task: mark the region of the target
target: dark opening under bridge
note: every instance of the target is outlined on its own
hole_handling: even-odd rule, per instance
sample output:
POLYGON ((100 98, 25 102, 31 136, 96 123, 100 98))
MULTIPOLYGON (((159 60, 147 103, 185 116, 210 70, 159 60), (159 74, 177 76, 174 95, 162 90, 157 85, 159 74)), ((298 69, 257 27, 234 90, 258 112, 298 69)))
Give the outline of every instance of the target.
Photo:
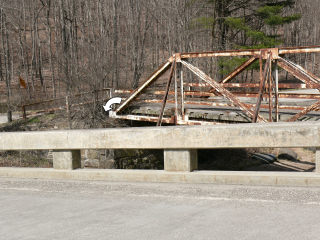
POLYGON ((156 122, 158 126, 164 123, 183 125, 195 125, 216 124, 220 122, 269 122, 307 120, 316 120, 320 119, 319 109, 320 105, 320 78, 299 65, 291 61, 287 56, 291 54, 312 53, 320 53, 320 46, 273 48, 263 49, 237 50, 191 53, 177 53, 172 56, 152 74, 146 80, 141 86, 134 90, 115 90, 114 95, 121 96, 124 100, 115 110, 110 112, 110 117, 131 120, 156 122), (212 58, 221 58, 223 57, 238 57, 245 58, 244 62, 220 81, 216 81, 193 63, 193 59, 212 58), (259 64, 259 72, 256 77, 259 81, 240 81, 236 77, 258 60, 259 64), (279 81, 279 67, 292 75, 296 81, 279 81), (184 78, 192 75, 197 77, 197 80, 184 78), (183 72, 186 68, 190 73, 183 72), (164 76, 167 71, 169 75, 164 76))

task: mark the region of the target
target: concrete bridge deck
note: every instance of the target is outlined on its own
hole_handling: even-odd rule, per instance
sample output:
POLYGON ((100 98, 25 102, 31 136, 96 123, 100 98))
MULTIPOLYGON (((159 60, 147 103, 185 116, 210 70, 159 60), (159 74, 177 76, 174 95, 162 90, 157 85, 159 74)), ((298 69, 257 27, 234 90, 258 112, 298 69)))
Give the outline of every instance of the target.
POLYGON ((53 240, 64 239, 142 239, 254 239, 293 239, 318 239, 320 232, 319 224, 320 206, 320 188, 282 187, 233 186, 204 184, 128 183, 93 182, 75 181, 8 179, 0 177, 0 227, 1 239, 11 240, 18 239, 49 239, 53 240))

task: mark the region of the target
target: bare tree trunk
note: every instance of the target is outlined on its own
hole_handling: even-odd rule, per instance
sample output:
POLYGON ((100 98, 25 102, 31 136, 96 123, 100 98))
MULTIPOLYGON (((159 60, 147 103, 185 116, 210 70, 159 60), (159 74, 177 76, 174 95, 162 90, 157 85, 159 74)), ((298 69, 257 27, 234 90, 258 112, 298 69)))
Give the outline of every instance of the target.
POLYGON ((35 31, 34 27, 35 15, 35 11, 33 3, 31 3, 30 10, 30 15, 31 13, 32 17, 30 17, 30 33, 31 37, 32 47, 31 68, 31 81, 33 93, 35 90, 34 73, 36 68, 35 65, 35 42, 34 37, 35 31))
POLYGON ((113 88, 117 88, 118 86, 118 82, 119 78, 118 73, 118 61, 117 63, 118 55, 118 20, 117 22, 118 16, 118 10, 117 12, 118 6, 118 0, 113 0, 113 49, 112 53, 113 69, 112 82, 112 86, 113 88))
POLYGON ((56 96, 56 90, 55 75, 55 71, 53 63, 52 43, 52 32, 50 20, 51 2, 51 0, 47 0, 47 7, 46 22, 46 26, 48 34, 48 47, 49 61, 51 76, 52 93, 52 97, 55 98, 56 96))
POLYGON ((9 42, 9 38, 7 29, 6 24, 6 16, 3 9, 0 9, 1 21, 2 44, 2 46, 4 54, 5 74, 6 78, 6 85, 7 105, 7 121, 10 122, 12 121, 11 100, 10 102, 11 93, 11 89, 10 84, 11 80, 10 65, 10 57, 9 42))

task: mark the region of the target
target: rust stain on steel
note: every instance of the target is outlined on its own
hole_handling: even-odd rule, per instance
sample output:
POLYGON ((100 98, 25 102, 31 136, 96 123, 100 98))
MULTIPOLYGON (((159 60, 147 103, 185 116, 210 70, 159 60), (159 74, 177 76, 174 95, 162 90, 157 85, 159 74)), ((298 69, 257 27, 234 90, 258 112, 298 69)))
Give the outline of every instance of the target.
MULTIPOLYGON (((156 122, 158 121, 158 117, 151 116, 133 115, 120 115, 116 114, 114 117, 114 118, 121 119, 137 121, 141 121, 156 122)), ((175 121, 174 117, 169 118, 163 117, 162 122, 164 123, 168 123, 173 124, 175 121)))
MULTIPOLYGON (((268 87, 269 95, 269 122, 272 122, 272 63, 270 59, 269 66, 269 83, 268 87)), ((271 56, 273 57, 272 54, 271 56)))
POLYGON ((256 58, 254 57, 252 57, 246 61, 238 67, 226 77, 220 82, 223 83, 227 83, 225 82, 229 81, 239 74, 254 62, 256 61, 256 58))
POLYGON ((277 59, 278 59, 279 55, 279 49, 277 48, 268 48, 266 49, 260 49, 260 53, 257 55, 255 56, 258 58, 263 57, 261 58, 267 60, 269 56, 270 56, 272 60, 277 59))
MULTIPOLYGON (((249 116, 252 117, 254 117, 254 112, 250 109, 244 104, 239 101, 233 94, 221 86, 211 78, 199 69, 196 67, 187 62, 183 61, 181 61, 182 63, 183 64, 198 76, 203 80, 211 85, 216 91, 220 93, 225 97, 230 100, 233 104, 237 106, 249 116)), ((257 118, 261 121, 265 121, 261 116, 257 116, 257 118)))
POLYGON ((171 62, 169 60, 162 65, 152 74, 150 76, 142 85, 135 90, 134 91, 131 96, 130 96, 116 109, 116 113, 117 113, 124 109, 128 104, 130 102, 138 95, 149 85, 156 79, 165 71, 167 70, 167 69, 171 64, 171 62))
MULTIPOLYGON (((212 57, 216 57, 237 56, 259 56, 261 50, 259 49, 247 49, 245 50, 235 50, 217 51, 201 52, 181 53, 181 59, 193 58, 212 57)), ((303 53, 320 52, 320 46, 308 46, 304 47, 292 47, 280 48, 278 49, 278 53, 279 55, 288 54, 303 53)), ((270 50, 268 49, 262 49, 265 50, 270 50)))
POLYGON ((267 75, 269 71, 269 61, 271 61, 270 55, 265 64, 263 75, 261 74, 262 66, 262 57, 260 57, 260 81, 259 92, 257 100, 256 106, 252 120, 252 122, 256 122, 258 117, 260 107, 262 99, 263 92, 265 88, 266 81, 267 75))
POLYGON ((218 125, 223 123, 215 122, 204 121, 190 120, 178 120, 177 123, 183 125, 218 125))
POLYGON ((315 78, 314 80, 312 77, 305 73, 301 71, 302 70, 292 65, 286 60, 280 57, 277 63, 280 67, 292 74, 300 80, 307 84, 310 88, 313 88, 320 89, 320 84, 315 82, 315 78))
POLYGON ((210 57, 219 57, 238 56, 253 56, 257 54, 259 54, 260 50, 254 49, 250 49, 252 50, 236 50, 220 51, 202 52, 201 52, 181 53, 181 59, 195 58, 210 57))
MULTIPOLYGON (((318 94, 307 94, 289 93, 279 93, 279 98, 290 98, 309 99, 320 99, 320 95, 318 94)), ((216 95, 212 93, 208 92, 189 91, 185 91, 185 95, 187 96, 191 96, 210 97, 215 97, 216 95)), ((243 97, 256 98, 258 93, 256 92, 252 93, 234 92, 233 93, 234 95, 238 97, 243 97)), ((263 97, 267 97, 267 94, 263 94, 263 97)))
MULTIPOLYGON (((227 88, 259 88, 260 84, 258 83, 221 83, 220 85, 227 88)), ((279 83, 279 88, 284 89, 298 89, 300 88, 302 89, 311 88, 305 84, 293 83, 279 83)), ((209 84, 205 83, 185 83, 185 85, 192 87, 211 87, 209 84)))
POLYGON ((176 67, 176 63, 175 61, 171 64, 171 68, 168 81, 167 84, 165 94, 164 96, 162 105, 159 117, 157 122, 157 126, 161 126, 163 115, 167 99, 169 90, 170 88, 171 82, 175 67, 176 67))
MULTIPOLYGON (((279 93, 279 98, 288 98, 305 99, 320 99, 320 95, 318 94, 307 94, 289 93, 279 93)), ((257 94, 258 93, 235 93, 233 94, 239 97, 243 97, 256 98, 257 94)), ((263 94, 263 97, 267 97, 267 94, 263 94)))
POLYGON ((320 83, 320 78, 319 78, 299 65, 294 63, 287 59, 284 59, 286 62, 298 69, 304 74, 308 76, 310 79, 316 83, 320 83))
MULTIPOLYGON (((234 105, 230 103, 225 102, 223 103, 214 102, 202 101, 195 101, 187 100, 186 99, 185 104, 192 105, 206 106, 221 107, 234 107, 234 105)), ((280 105, 279 107, 280 109, 295 110, 304 110, 305 108, 301 106, 294 106, 280 105)), ((159 103, 163 102, 161 100, 153 99, 151 100, 141 100, 141 102, 148 103, 159 103)), ((246 103, 243 105, 245 105, 250 108, 251 108, 255 107, 255 104, 252 104, 246 103)), ((263 104, 262 105, 261 103, 260 108, 267 109, 269 108, 269 105, 263 104)), ((172 100, 168 100, 167 103, 175 104, 173 103, 176 103, 172 100)))
MULTIPOLYGON (((234 106, 234 105, 230 103, 226 103, 210 102, 206 102, 200 101, 202 102, 196 101, 190 101, 189 100, 185 101, 186 104, 195 105, 210 106, 226 107, 230 107, 234 106)), ((244 104, 245 105, 248 107, 250 105, 244 104)))
MULTIPOLYGON (((226 107, 232 107, 233 105, 229 103, 225 103, 209 102, 189 101, 185 101, 186 104, 195 105, 209 106, 226 107)), ((306 109, 304 107, 296 106, 290 106, 283 105, 279 106, 280 109, 293 110, 302 110, 306 109)), ((269 109, 269 105, 265 104, 261 104, 260 107, 261 108, 265 109, 269 109)), ((250 108, 252 108, 256 105, 247 103, 245 105, 250 108)))
POLYGON ((305 108, 300 112, 298 113, 288 120, 286 121, 290 122, 295 121, 304 115, 311 111, 318 109, 320 105, 320 101, 319 101, 315 103, 310 106, 309 106, 305 108))
MULTIPOLYGON (((296 77, 307 84, 308 85, 319 90, 319 85, 317 79, 315 79, 306 72, 302 67, 298 67, 294 64, 293 64, 289 61, 282 58, 279 58, 279 60, 278 65, 287 71, 291 73, 296 77)), ((319 107, 320 103, 320 101, 319 101, 315 103, 308 107, 307 107, 299 113, 298 113, 294 116, 287 121, 294 121, 296 120, 307 113, 319 107)))
POLYGON ((284 47, 279 49, 279 54, 287 54, 304 53, 313 53, 320 52, 320 46, 316 45, 315 46, 311 46, 295 47, 284 47))

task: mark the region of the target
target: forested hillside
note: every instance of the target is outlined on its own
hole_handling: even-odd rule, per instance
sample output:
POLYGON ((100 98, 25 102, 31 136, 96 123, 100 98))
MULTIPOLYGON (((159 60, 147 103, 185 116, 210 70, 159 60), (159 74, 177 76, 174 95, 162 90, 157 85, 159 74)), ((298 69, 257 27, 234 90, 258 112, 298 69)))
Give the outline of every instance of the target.
MULTIPOLYGON (((0 0, 0 70, 1 102, 8 102, 9 108, 20 103, 37 99, 52 98, 86 90, 100 89, 104 87, 123 88, 136 88, 140 81, 174 52, 206 51, 245 48, 316 45, 320 43, 319 19, 320 11, 320 0, 120 0, 0 0)), ((207 70, 218 78, 224 74, 224 69, 232 68, 234 63, 226 60, 225 62, 209 61, 202 63, 207 70)), ((314 72, 319 71, 315 55, 298 55, 296 62, 305 65, 308 59, 311 64, 307 66, 314 72)))

